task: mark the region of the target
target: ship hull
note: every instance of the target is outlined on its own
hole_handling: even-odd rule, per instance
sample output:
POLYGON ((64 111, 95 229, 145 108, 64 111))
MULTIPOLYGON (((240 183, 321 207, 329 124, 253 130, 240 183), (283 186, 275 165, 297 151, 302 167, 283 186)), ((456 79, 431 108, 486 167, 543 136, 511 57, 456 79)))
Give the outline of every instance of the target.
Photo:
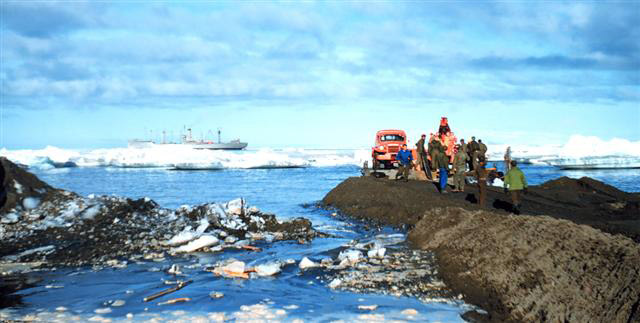
POLYGON ((247 147, 247 143, 239 142, 235 143, 214 143, 190 144, 186 144, 188 145, 195 149, 219 150, 241 150, 247 147))
POLYGON ((204 150, 242 150, 246 148, 248 144, 243 142, 219 143, 181 143, 183 144, 169 143, 165 144, 159 143, 155 143, 148 141, 129 141, 128 148, 150 148, 158 146, 161 147, 173 146, 182 147, 189 147, 193 149, 204 150))

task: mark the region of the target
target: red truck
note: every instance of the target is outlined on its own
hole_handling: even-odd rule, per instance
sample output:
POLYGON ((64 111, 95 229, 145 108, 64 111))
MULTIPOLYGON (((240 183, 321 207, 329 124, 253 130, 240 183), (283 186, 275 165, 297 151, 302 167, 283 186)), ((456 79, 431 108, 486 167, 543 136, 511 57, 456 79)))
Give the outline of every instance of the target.
POLYGON ((388 130, 381 130, 376 133, 375 145, 372 149, 372 153, 373 169, 389 169, 397 167, 396 156, 402 145, 407 143, 407 138, 406 133, 402 130, 397 130, 392 129, 388 130))

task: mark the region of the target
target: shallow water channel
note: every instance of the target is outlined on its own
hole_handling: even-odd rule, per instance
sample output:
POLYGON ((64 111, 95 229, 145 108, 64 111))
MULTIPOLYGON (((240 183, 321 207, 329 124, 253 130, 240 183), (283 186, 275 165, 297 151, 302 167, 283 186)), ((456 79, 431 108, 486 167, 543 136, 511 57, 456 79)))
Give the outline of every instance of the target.
POLYGON ((37 318, 49 321, 56 320, 67 321, 72 319, 106 321, 132 320, 139 321, 159 319, 176 320, 237 320, 258 319, 320 321, 414 320, 424 322, 459 322, 461 314, 471 308, 458 300, 420 301, 414 298, 379 294, 365 294, 329 289, 323 269, 300 270, 296 264, 285 266, 281 273, 273 277, 244 280, 217 277, 202 268, 225 259, 233 258, 246 262, 249 266, 280 260, 294 259, 298 263, 304 256, 316 261, 329 257, 335 258, 343 246, 355 240, 360 242, 376 240, 388 246, 389 252, 406 249, 403 243, 405 233, 391 228, 371 228, 365 224, 350 220, 314 206, 326 193, 347 177, 360 175, 357 167, 329 167, 324 168, 200 171, 173 171, 160 168, 133 169, 113 168, 68 168, 36 172, 39 177, 53 186, 76 192, 85 196, 90 194, 126 196, 132 198, 150 197, 163 207, 175 208, 185 204, 194 205, 209 202, 224 202, 240 197, 265 212, 275 213, 279 219, 302 217, 310 219, 316 230, 332 236, 328 238, 316 238, 311 243, 300 244, 296 241, 281 241, 270 244, 263 242, 256 244, 264 249, 260 252, 242 251, 228 251, 213 254, 201 253, 190 256, 129 264, 126 268, 59 268, 35 273, 43 280, 37 286, 22 291, 24 307, 1 310, 0 318, 22 319, 37 318), (143 298, 170 287, 164 281, 177 279, 194 281, 183 289, 149 302, 143 302, 143 298), (163 301, 181 297, 191 298, 190 302, 168 305, 158 305, 163 301), (166 273, 172 264, 180 264, 182 275, 176 276, 166 273), (215 299, 209 296, 213 292, 223 293, 224 297, 215 299), (371 305, 378 305, 374 310, 361 308, 371 305))

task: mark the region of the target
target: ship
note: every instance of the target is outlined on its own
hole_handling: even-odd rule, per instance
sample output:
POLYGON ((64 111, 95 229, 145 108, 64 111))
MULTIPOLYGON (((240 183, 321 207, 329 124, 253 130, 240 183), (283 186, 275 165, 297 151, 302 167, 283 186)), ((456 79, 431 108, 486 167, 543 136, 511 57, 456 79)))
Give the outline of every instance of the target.
MULTIPOLYGON (((241 150, 246 148, 249 143, 242 142, 238 139, 232 140, 228 142, 221 142, 221 131, 217 130, 218 138, 218 142, 203 140, 205 139, 195 140, 192 136, 192 132, 191 128, 187 128, 187 134, 181 136, 181 142, 177 143, 167 142, 163 139, 161 143, 157 143, 152 140, 147 140, 133 139, 128 141, 128 148, 150 148, 159 145, 165 146, 170 145, 188 146, 194 149, 221 150, 241 150)), ((163 138, 165 134, 163 130, 163 138)))

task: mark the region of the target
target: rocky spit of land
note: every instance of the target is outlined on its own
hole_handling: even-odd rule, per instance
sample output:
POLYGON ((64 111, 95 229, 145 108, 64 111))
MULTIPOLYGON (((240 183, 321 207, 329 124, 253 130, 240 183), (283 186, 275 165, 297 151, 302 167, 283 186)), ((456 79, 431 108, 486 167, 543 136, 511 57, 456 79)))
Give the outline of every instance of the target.
POLYGON ((573 179, 562 178, 531 187, 523 202, 523 215, 510 214, 509 198, 499 188, 490 188, 486 209, 480 210, 475 201, 476 187, 468 187, 465 193, 439 194, 432 183, 420 181, 399 182, 371 177, 348 178, 323 198, 324 206, 337 208, 344 214, 378 223, 410 228, 407 241, 414 249, 434 252, 439 275, 453 295, 460 293, 466 301, 488 311, 488 315, 470 311, 464 317, 469 320, 490 321, 558 321, 581 322, 585 321, 630 322, 640 321, 640 231, 640 194, 626 193, 590 178, 573 179))

